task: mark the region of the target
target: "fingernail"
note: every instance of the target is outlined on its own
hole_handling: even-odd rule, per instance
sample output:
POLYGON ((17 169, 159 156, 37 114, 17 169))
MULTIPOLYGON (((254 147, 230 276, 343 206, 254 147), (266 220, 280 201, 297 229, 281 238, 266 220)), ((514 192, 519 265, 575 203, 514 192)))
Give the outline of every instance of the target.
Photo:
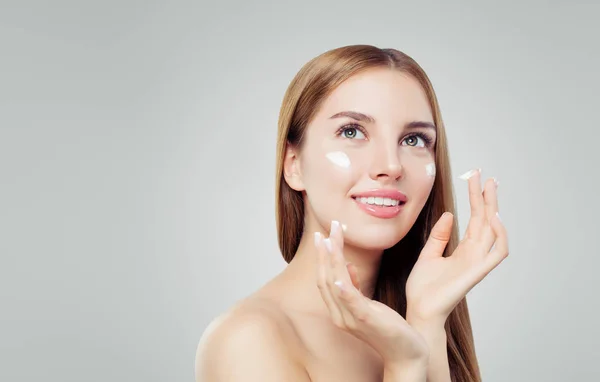
POLYGON ((330 239, 331 238, 327 238, 323 240, 324 243, 329 252, 332 252, 332 245, 330 239))
POLYGON ((335 220, 332 220, 331 224, 330 233, 330 237, 334 235, 337 231, 339 228, 339 222, 335 220))
POLYGON ((496 215, 501 222, 502 220, 500 217, 499 212, 496 212, 496 215))
POLYGON ((321 239, 321 235, 320 232, 314 232, 314 238, 315 246, 319 247, 318 246, 321 239))
POLYGON ((460 179, 467 180, 477 172, 481 173, 481 169, 480 168, 478 169, 474 169, 470 170, 463 174, 459 176, 460 179))
POLYGON ((498 188, 499 182, 494 176, 493 178, 496 188, 498 188))
POLYGON ((342 231, 345 232, 347 231, 347 225, 345 224, 340 225, 342 226, 342 231))
POLYGON ((339 288, 342 290, 344 290, 344 287, 343 282, 338 280, 339 281, 335 281, 334 284, 339 288))

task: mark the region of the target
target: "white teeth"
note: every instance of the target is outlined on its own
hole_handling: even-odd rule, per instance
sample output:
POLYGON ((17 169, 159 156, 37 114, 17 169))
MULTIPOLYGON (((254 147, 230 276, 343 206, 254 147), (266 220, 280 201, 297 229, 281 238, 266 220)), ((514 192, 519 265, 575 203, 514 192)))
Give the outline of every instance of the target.
POLYGON ((373 205, 384 206, 396 206, 400 204, 399 200, 391 199, 392 198, 372 197, 359 197, 355 199, 361 203, 373 205))

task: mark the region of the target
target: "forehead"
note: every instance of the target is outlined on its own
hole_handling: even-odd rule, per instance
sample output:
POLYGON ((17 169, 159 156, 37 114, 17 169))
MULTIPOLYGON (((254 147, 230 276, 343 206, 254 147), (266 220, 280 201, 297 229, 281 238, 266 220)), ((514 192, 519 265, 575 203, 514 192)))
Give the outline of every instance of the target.
POLYGON ((410 120, 424 120, 433 122, 432 114, 427 97, 420 83, 411 76, 396 69, 382 68, 376 68, 363 71, 351 77, 335 88, 325 100, 317 116, 328 118, 337 112, 344 110, 352 110, 372 115, 377 122, 384 121, 393 123, 410 120))

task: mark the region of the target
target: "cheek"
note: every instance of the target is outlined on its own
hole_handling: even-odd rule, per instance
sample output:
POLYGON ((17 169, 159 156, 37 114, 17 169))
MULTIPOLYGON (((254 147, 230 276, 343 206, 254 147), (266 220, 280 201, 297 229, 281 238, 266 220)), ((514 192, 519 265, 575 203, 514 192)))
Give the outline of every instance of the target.
POLYGON ((323 153, 315 153, 311 156, 306 168, 307 182, 311 185, 313 190, 319 189, 323 189, 329 192, 340 191, 344 193, 349 189, 355 179, 357 168, 354 161, 343 151, 331 151, 323 153))
POLYGON ((434 180, 436 173, 436 168, 435 163, 432 162, 425 165, 425 171, 428 177, 433 178, 434 180))
POLYGON ((357 164, 356 159, 352 159, 349 155, 342 151, 332 151, 325 154, 325 159, 321 164, 324 171, 330 182, 333 181, 338 182, 351 181, 355 177, 357 170, 357 164))
POLYGON ((425 201, 428 197, 430 193, 434 183, 436 174, 436 167, 434 162, 430 161, 431 162, 420 163, 412 168, 412 172, 411 176, 412 182, 411 182, 414 186, 413 191, 415 195, 419 195, 419 199, 425 201))
POLYGON ((405 175, 404 186, 407 187, 407 191, 413 194, 413 197, 420 199, 427 198, 433 186, 436 175, 436 166, 432 158, 428 159, 422 158, 421 159, 412 161, 405 161, 404 163, 405 175))
POLYGON ((330 152, 326 154, 326 157, 329 161, 332 164, 338 169, 348 172, 351 168, 351 161, 347 154, 341 151, 336 151, 334 152, 330 152))

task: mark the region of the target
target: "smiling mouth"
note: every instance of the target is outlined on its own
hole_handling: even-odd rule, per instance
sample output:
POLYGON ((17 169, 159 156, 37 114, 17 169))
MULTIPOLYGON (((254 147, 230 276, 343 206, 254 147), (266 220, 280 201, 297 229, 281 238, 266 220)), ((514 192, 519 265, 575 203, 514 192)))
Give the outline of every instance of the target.
POLYGON ((353 197, 353 199, 359 203, 364 204, 369 206, 386 207, 395 207, 404 205, 407 202, 394 199, 390 198, 378 197, 353 197))

